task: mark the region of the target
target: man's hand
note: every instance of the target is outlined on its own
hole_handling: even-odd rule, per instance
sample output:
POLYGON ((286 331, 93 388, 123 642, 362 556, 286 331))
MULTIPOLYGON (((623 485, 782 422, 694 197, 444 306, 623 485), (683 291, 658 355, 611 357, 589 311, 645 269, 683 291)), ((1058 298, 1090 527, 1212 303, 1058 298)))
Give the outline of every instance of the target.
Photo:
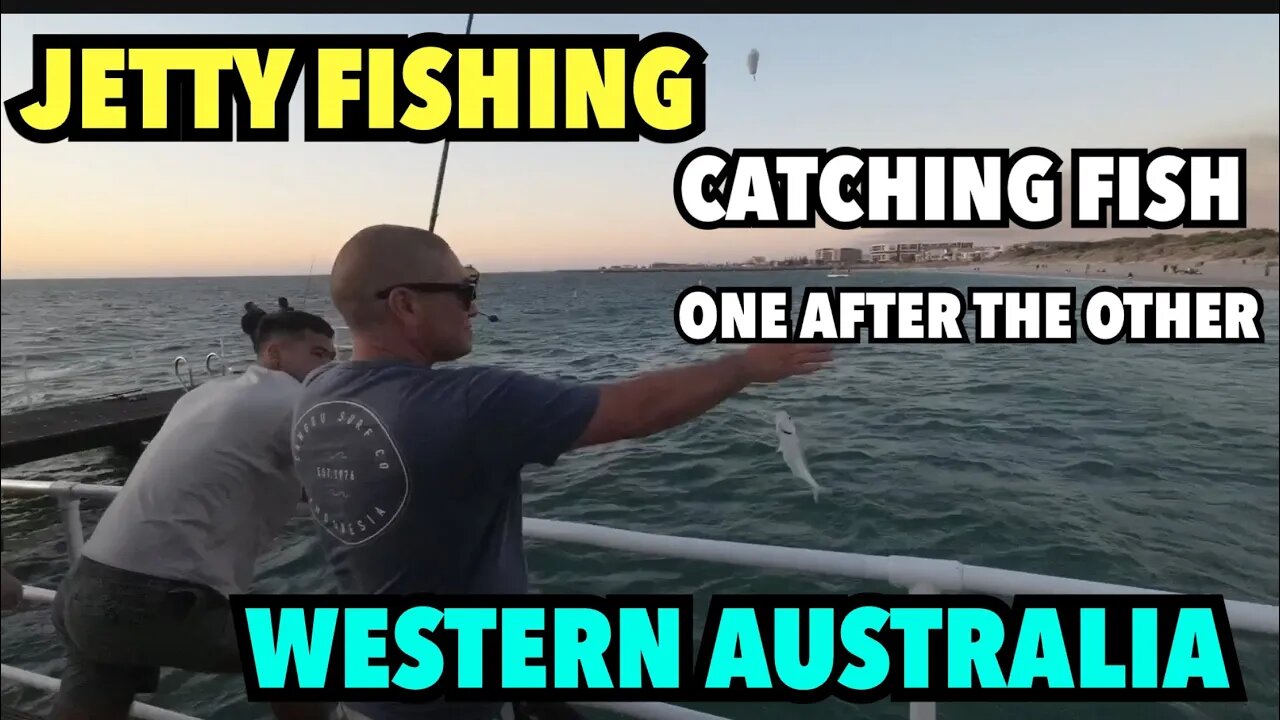
POLYGON ((736 357, 744 377, 750 383, 773 383, 792 376, 809 374, 828 366, 833 358, 833 344, 782 344, 755 344, 736 357))

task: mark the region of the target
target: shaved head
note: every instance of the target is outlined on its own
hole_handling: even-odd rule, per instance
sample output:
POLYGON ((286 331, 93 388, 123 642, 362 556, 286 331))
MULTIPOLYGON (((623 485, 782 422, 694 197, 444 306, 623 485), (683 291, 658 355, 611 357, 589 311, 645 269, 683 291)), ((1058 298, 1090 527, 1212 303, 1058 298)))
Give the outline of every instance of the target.
POLYGON ((448 244, 439 236, 425 229, 396 225, 375 225, 361 230, 348 240, 335 259, 331 274, 331 294, 334 305, 351 329, 367 329, 381 324, 387 316, 386 302, 375 298, 378 292, 400 283, 445 282, 456 280, 449 272, 459 264, 448 244))
POLYGON ((474 302, 478 275, 462 265, 448 244, 437 234, 420 228, 396 225, 375 225, 361 230, 349 239, 335 259, 330 278, 332 301, 350 329, 356 358, 394 358, 429 364, 457 359, 471 351, 471 319, 476 313, 474 302))

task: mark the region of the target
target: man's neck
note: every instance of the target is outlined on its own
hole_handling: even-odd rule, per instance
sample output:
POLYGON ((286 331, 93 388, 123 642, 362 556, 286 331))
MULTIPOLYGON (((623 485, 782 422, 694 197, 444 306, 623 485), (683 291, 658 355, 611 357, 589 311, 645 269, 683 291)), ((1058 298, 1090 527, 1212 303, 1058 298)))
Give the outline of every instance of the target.
POLYGON ((357 361, 384 360, 393 360, 430 366, 434 363, 433 359, 407 343, 381 338, 356 335, 352 339, 353 351, 350 360, 357 361))

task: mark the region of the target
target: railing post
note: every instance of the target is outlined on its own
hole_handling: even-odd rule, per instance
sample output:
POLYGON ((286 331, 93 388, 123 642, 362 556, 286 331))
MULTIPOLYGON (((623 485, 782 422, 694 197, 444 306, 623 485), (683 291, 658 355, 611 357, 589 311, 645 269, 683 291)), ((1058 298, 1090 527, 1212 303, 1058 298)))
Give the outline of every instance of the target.
MULTIPOLYGON (((937 716, 936 704, 932 702, 911 702, 909 708, 909 716, 910 720, 936 720, 937 716)), ((914 595, 919 594, 936 594, 937 590, 932 586, 926 583, 919 583, 914 585, 910 588, 909 593, 914 595)))
POLYGON ((61 498, 59 502, 64 528, 67 538, 67 547, 70 560, 74 563, 80 556, 84 542, 83 527, 81 523, 80 508, 80 500, 76 498, 61 498))
POLYGON ((64 481, 58 481, 52 484, 51 489, 55 492, 66 542, 68 555, 71 563, 75 563, 80 556, 84 543, 84 535, 80 512, 80 500, 72 494, 76 483, 64 481))

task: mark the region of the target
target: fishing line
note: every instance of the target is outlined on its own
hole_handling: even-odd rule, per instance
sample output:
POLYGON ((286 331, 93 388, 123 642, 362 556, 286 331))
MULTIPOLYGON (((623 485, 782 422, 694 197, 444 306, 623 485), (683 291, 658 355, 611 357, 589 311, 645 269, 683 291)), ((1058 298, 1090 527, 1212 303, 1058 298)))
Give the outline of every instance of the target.
POLYGON ((299 305, 300 310, 305 309, 307 300, 309 297, 309 286, 312 278, 316 257, 313 253, 313 258, 307 274, 306 283, 304 286, 304 294, 299 305))

